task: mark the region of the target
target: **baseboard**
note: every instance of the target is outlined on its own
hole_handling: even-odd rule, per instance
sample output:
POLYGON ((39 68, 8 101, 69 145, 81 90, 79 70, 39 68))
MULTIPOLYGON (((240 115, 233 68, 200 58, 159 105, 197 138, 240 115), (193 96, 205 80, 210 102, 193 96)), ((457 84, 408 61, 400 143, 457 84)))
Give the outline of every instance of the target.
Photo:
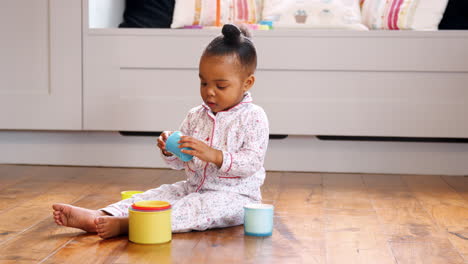
MULTIPOLYGON (((409 174, 463 175, 468 175, 468 144, 456 143, 396 142, 350 141, 324 141, 311 136, 290 136, 284 139, 274 139, 270 140, 265 166, 267 170, 360 173, 409 174)), ((144 167, 157 168, 163 168, 167 167, 160 158, 156 145, 156 138, 147 136, 123 136, 117 132, 45 132, 23 131, 0 131, 0 164, 19 164, 64 165, 89 166, 144 167)))

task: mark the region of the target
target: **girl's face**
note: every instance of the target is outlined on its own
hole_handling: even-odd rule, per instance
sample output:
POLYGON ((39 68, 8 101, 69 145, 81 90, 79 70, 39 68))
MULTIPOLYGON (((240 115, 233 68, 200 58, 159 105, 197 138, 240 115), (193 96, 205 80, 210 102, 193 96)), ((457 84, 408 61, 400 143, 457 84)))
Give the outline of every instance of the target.
POLYGON ((236 57, 232 55, 220 56, 205 55, 201 58, 199 67, 200 87, 201 96, 205 104, 209 106, 213 113, 215 113, 226 110, 238 104, 243 98, 244 93, 248 91, 252 86, 255 80, 253 75, 246 77, 242 70, 236 57))

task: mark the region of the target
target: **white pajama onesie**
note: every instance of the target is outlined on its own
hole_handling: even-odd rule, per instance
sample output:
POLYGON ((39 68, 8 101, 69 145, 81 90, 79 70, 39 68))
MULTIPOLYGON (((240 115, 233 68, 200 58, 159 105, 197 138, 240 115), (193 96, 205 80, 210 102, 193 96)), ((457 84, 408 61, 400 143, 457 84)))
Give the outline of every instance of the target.
POLYGON ((237 105, 228 110, 219 112, 215 116, 208 106, 203 104, 190 110, 187 116, 180 127, 180 131, 185 135, 191 136, 206 143, 210 146, 223 152, 223 163, 219 169, 214 163, 207 163, 195 157, 190 162, 183 162, 174 156, 168 157, 161 155, 167 164, 174 169, 184 169, 188 180, 163 185, 101 209, 115 216, 128 216, 128 208, 134 202, 144 200, 160 200, 169 202, 172 206, 172 232, 187 232, 193 230, 202 230, 225 227, 243 224, 243 205, 250 203, 257 203, 261 201, 261 193, 260 188, 265 178, 265 170, 263 165, 269 138, 269 130, 267 116, 261 107, 253 104, 250 93, 246 93, 242 101, 237 105))

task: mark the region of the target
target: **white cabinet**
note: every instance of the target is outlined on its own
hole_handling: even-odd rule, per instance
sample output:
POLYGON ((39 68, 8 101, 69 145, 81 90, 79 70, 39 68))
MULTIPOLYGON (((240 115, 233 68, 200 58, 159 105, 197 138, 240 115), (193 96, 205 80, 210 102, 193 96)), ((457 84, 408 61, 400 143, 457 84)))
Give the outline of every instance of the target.
POLYGON ((159 131, 173 129, 177 129, 190 108, 200 104, 198 72, 198 60, 205 43, 212 37, 200 36, 190 38, 190 45, 186 45, 186 39, 177 36, 171 37, 171 32, 167 32, 169 36, 162 34, 158 36, 106 35, 90 33, 85 37, 84 48, 84 130, 90 130, 159 131), (141 42, 142 37, 146 40, 141 42))
MULTIPOLYGON (((257 81, 252 91, 256 103, 264 107, 270 120, 270 130, 272 134, 416 137, 468 137, 467 113, 468 83, 468 31, 456 31, 420 32, 414 31, 358 31, 277 30, 253 32, 259 58, 257 81)), ((201 101, 198 90, 198 62, 201 52, 213 37, 219 34, 220 30, 122 29, 117 28, 122 11, 122 0, 114 1, 89 0, 84 2, 84 27, 84 130, 109 130, 158 131, 177 128, 189 108, 198 105, 201 101)))
POLYGON ((64 130, 78 130, 82 128, 81 121, 82 103, 81 96, 82 92, 81 49, 81 0, 17 0, 13 1, 3 1, 0 10, 0 32, 2 36, 0 43, 0 129, 64 130))
MULTIPOLYGON (((270 131, 274 134, 307 135, 387 136, 412 137, 468 137, 468 124, 465 119, 468 112, 468 55, 465 50, 468 45, 468 33, 459 38, 454 32, 412 32, 390 33, 392 38, 385 37, 384 32, 298 32, 296 36, 287 32, 258 33, 255 40, 258 48, 259 60, 256 83, 252 91, 256 103, 264 107, 270 120, 270 131), (382 51, 389 41, 396 51, 382 51)), ((85 36, 84 73, 84 129, 89 130, 113 130, 158 131, 177 128, 188 110, 201 102, 198 85, 198 59, 204 47, 216 33, 205 30, 196 32, 160 30, 112 29, 93 29, 85 36)))

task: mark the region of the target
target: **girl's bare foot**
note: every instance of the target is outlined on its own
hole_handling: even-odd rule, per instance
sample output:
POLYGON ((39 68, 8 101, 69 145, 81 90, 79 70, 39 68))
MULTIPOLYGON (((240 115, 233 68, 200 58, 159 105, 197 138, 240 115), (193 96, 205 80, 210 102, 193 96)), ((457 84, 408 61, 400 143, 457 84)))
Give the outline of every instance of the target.
POLYGON ((100 237, 105 239, 107 238, 114 237, 119 235, 128 233, 128 217, 103 216, 101 216, 96 218, 94 222, 95 222, 97 232, 100 237))
POLYGON ((96 217, 101 216, 106 214, 100 211, 87 209, 66 204, 55 204, 52 206, 54 210, 53 215, 55 221, 58 225, 77 228, 81 229, 88 232, 97 232, 96 225, 94 221, 96 217))

